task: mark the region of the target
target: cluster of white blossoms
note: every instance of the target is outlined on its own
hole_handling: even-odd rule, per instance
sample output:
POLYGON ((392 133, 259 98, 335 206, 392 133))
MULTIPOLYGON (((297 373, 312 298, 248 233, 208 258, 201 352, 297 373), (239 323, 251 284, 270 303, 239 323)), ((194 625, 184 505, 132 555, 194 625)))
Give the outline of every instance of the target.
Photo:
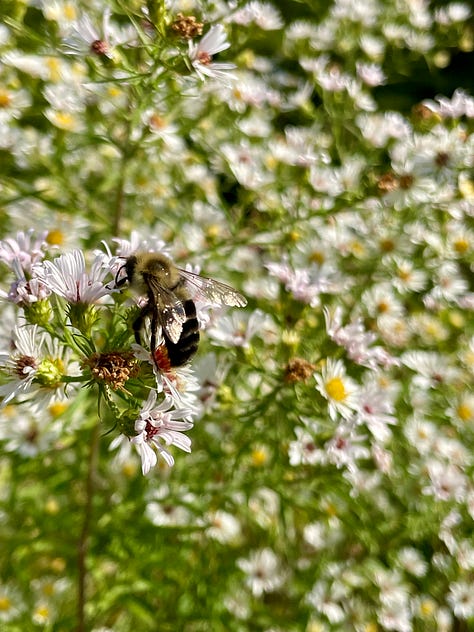
MULTIPOLYGON (((53 409, 60 402, 73 398, 82 384, 92 378, 105 387, 108 397, 114 389, 124 392, 129 378, 136 377, 133 365, 138 361, 151 368, 153 375, 148 387, 149 393, 136 415, 132 430, 124 425, 112 447, 117 447, 128 439, 136 448, 141 458, 143 475, 157 464, 157 454, 171 467, 174 463, 174 458, 167 447, 174 446, 186 452, 191 452, 191 441, 185 433, 193 427, 193 421, 203 413, 203 405, 199 397, 200 384, 188 363, 181 367, 171 367, 166 360, 166 348, 162 346, 165 363, 160 363, 150 350, 134 343, 131 366, 121 365, 121 348, 98 353, 96 339, 110 323, 118 291, 114 279, 125 258, 136 250, 140 251, 152 244, 162 251, 167 249, 160 239, 138 240, 135 234, 130 241, 118 240, 118 255, 96 251, 88 267, 83 251, 75 250, 46 259, 48 247, 44 236, 37 238, 32 229, 0 242, 0 260, 9 267, 15 279, 8 290, 2 291, 3 299, 17 308, 16 322, 11 330, 5 330, 1 335, 6 344, 0 356, 0 366, 6 378, 0 389, 2 408, 13 402, 20 404, 31 414, 44 408, 53 409)), ((214 325, 220 344, 225 345, 229 335, 219 335, 214 325)), ((234 340, 231 345, 242 346, 249 343, 234 340)), ((144 296, 135 298, 139 303, 148 300, 144 296)), ((203 310, 202 327, 207 320, 203 310)), ((122 412, 125 419, 128 413, 122 412)))

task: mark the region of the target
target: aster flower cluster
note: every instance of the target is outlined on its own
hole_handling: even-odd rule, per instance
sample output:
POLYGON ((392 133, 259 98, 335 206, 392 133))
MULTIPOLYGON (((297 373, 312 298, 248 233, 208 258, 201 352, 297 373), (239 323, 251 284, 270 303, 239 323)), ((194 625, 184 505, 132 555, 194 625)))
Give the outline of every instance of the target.
MULTIPOLYGON (((187 452, 191 452, 191 441, 184 433, 192 427, 203 408, 197 394, 199 384, 190 366, 172 367, 163 341, 153 352, 137 344, 124 350, 124 345, 132 332, 130 317, 139 313, 139 308, 128 307, 128 318, 115 282, 124 264, 124 254, 113 256, 108 253, 96 252, 89 269, 86 265, 84 253, 77 249, 48 259, 48 245, 44 235, 36 240, 32 230, 0 243, 0 257, 16 277, 9 290, 3 292, 3 298, 19 310, 11 316, 17 320, 10 334, 5 336, 7 345, 0 357, 0 365, 5 376, 5 383, 0 386, 1 408, 16 402, 32 412, 54 408, 58 403, 73 399, 80 387, 98 385, 98 399, 104 399, 108 411, 103 412, 104 422, 113 415, 115 426, 121 433, 113 444, 116 448, 125 437, 135 446, 141 458, 143 475, 157 464, 157 454, 171 467, 175 459, 166 447, 173 445, 187 452), (118 393, 128 406, 122 410, 113 396, 118 393), (120 321, 120 308, 124 312, 120 321)), ((119 240, 118 253, 133 253, 133 241, 119 240)), ((139 242, 139 250, 149 244, 148 240, 139 242)), ((146 301, 147 297, 139 297, 137 301, 146 301)), ((156 244, 166 248, 159 239, 156 244)))
POLYGON ((0 297, 0 530, 6 553, 0 565, 0 627, 8 631, 39 626, 81 630, 228 630, 235 631, 394 630, 399 632, 468 630, 474 627, 473 462, 474 414, 474 98, 471 78, 457 72, 459 60, 473 61, 472 9, 468 3, 388 0, 315 2, 153 0, 129 3, 73 0, 14 2, 0 31, 0 144, 1 172, 0 297), (249 299, 245 310, 212 309, 203 296, 193 296, 202 333, 198 352, 189 365, 170 367, 161 337, 150 354, 150 319, 145 317, 138 345, 132 327, 146 298, 116 285, 126 258, 139 251, 165 253, 182 268, 229 282, 249 299), (58 547, 58 521, 64 534, 58 547))

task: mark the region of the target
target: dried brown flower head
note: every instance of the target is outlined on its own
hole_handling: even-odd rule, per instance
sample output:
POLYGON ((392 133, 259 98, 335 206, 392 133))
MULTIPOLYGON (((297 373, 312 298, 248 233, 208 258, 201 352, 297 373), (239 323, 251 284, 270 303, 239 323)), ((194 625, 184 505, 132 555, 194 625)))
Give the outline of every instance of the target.
POLYGON ((301 358, 295 357, 289 361, 285 369, 284 380, 289 383, 304 381, 311 377, 316 368, 313 364, 301 358))
POLYGON ((191 39, 202 34, 203 27, 203 23, 197 21, 196 16, 186 16, 181 13, 178 13, 175 21, 171 24, 171 28, 176 34, 184 39, 191 39))
POLYGON ((83 362, 84 365, 89 367, 94 379, 98 381, 104 382, 114 390, 123 389, 127 380, 138 375, 139 369, 139 363, 132 353, 128 352, 111 352, 109 353, 96 353, 92 355, 83 362))

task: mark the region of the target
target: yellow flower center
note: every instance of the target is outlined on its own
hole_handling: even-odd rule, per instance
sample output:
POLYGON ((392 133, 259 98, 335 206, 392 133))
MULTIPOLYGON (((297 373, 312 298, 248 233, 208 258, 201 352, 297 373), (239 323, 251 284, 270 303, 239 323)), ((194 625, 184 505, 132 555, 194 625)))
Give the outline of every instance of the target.
POLYGON ((409 280, 411 277, 411 271, 410 271, 406 269, 400 269, 399 267, 398 271, 398 275, 401 280, 405 282, 409 280))
POLYGON ((51 245, 56 245, 58 246, 63 245, 64 241, 64 234, 61 230, 57 229, 52 229, 54 230, 49 231, 46 238, 47 243, 51 245))
POLYGON ((428 617, 433 615, 434 611, 434 605, 432 601, 427 599, 424 599, 420 604, 419 609, 420 607, 420 612, 423 617, 428 617))
POLYGON ((336 401, 340 402, 346 399, 347 395, 344 383, 341 378, 335 377, 328 380, 325 384, 325 389, 328 396, 332 399, 336 401))
POLYGON ((56 125, 62 129, 69 130, 73 129, 75 125, 76 121, 72 114, 65 112, 57 111, 55 119, 56 125))
POLYGON ((41 588, 42 592, 46 597, 50 597, 54 596, 55 592, 55 587, 54 582, 50 581, 46 581, 42 586, 41 588))
POLYGON ((51 81, 56 82, 60 81, 61 75, 61 70, 60 63, 58 59, 53 57, 48 57, 45 59, 45 63, 49 71, 51 81))
POLYGON ((321 265, 323 264, 325 260, 325 256, 323 252, 319 251, 312 251, 309 257, 309 261, 317 264, 321 265))
POLYGON ((389 306, 387 302, 385 301, 380 301, 377 305, 377 311, 381 314, 385 313, 389 310, 389 306))
POLYGON ((215 224, 212 224, 207 227, 206 234, 206 236, 210 239, 215 239, 219 236, 221 231, 219 225, 215 224))
POLYGON ((460 419, 465 422, 472 420, 474 415, 474 411, 472 409, 469 405, 465 403, 460 403, 457 408, 456 411, 460 419))
POLYGON ((75 6, 71 3, 66 3, 64 6, 64 15, 68 21, 74 21, 77 17, 77 11, 75 6))
POLYGON ((10 610, 12 606, 11 600, 8 597, 4 595, 0 597, 0 612, 6 612, 10 610))
POLYGON ((39 619, 42 620, 47 620, 50 614, 49 608, 44 604, 41 604, 35 609, 34 616, 39 619))
POLYGON ((394 241, 388 238, 385 238, 380 241, 380 249, 385 252, 391 252, 395 249, 395 245, 394 241))
POLYGON ((462 254, 466 253, 469 249, 469 241, 463 238, 458 238, 458 239, 454 241, 454 249, 455 249, 457 253, 462 254))
POLYGON ((51 559, 50 567, 53 572, 58 573, 63 573, 66 567, 66 562, 64 558, 59 557, 52 560, 51 559))
POLYGON ((59 512, 60 508, 59 504, 56 499, 52 498, 49 498, 46 502, 45 507, 45 511, 50 515, 55 515, 59 512))
POLYGON ((48 410, 50 414, 53 418, 57 418, 58 417, 68 408, 68 404, 65 402, 57 401, 48 406, 48 410))
POLYGON ((9 93, 5 91, 1 90, 0 93, 0 109, 8 108, 11 104, 11 97, 9 93))
POLYGON ((262 466, 266 463, 268 459, 268 455, 266 451, 262 448, 257 448, 252 451, 251 457, 253 465, 258 467, 262 466))

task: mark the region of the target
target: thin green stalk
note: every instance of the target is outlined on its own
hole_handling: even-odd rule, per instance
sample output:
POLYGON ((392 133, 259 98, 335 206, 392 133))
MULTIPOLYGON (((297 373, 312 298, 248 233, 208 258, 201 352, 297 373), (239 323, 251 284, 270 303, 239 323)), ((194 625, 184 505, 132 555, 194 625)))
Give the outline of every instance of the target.
POLYGON ((77 632, 86 632, 85 610, 86 602, 87 567, 86 560, 89 547, 90 533, 90 528, 92 516, 93 498, 95 490, 95 483, 97 476, 97 468, 100 436, 99 427, 99 420, 97 420, 92 429, 85 492, 84 515, 82 527, 78 543, 78 588, 77 611, 77 632))

